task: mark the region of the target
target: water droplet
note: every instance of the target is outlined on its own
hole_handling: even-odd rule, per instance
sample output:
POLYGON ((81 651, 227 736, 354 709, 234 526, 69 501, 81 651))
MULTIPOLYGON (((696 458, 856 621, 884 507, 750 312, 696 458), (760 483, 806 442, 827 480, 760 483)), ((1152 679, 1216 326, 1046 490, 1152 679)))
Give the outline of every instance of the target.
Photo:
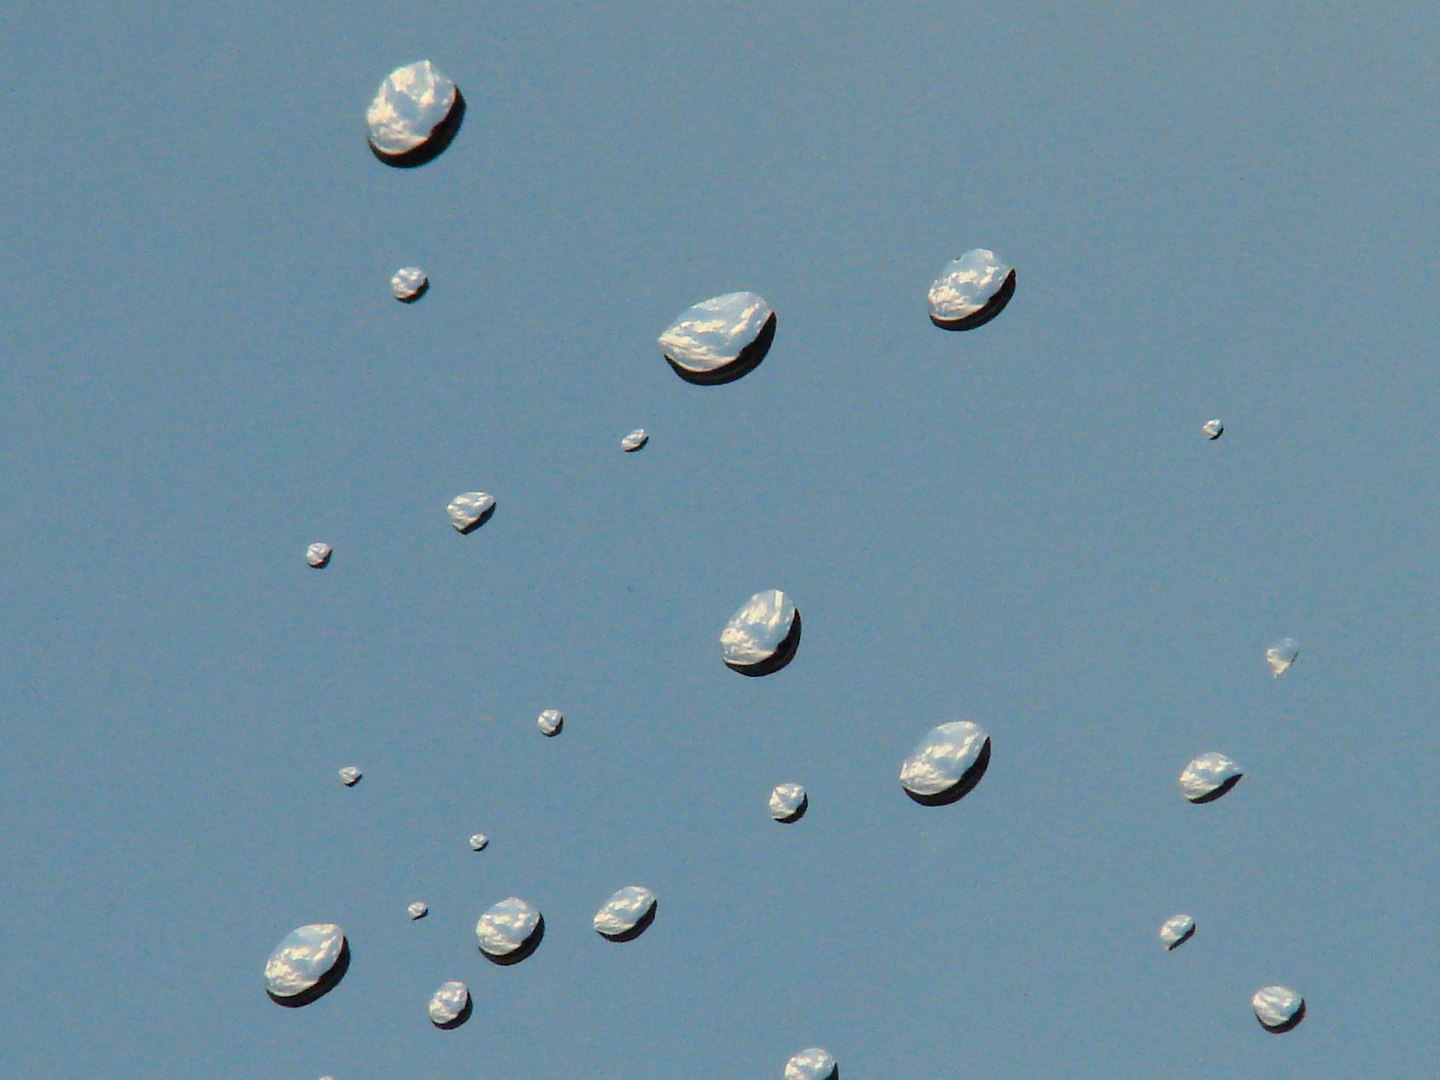
POLYGON ((1177 914, 1164 921, 1160 928, 1159 935, 1168 951, 1172 951, 1190 939, 1195 932, 1196 928, 1195 920, 1189 914, 1177 914))
POLYGON ((511 897, 498 903, 486 911, 476 923, 476 936, 480 950, 496 964, 506 965, 518 963, 530 956, 538 947, 544 935, 544 919, 540 911, 522 899, 511 897))
POLYGON ((1016 279, 1015 270, 1001 262, 993 251, 985 249, 971 249, 947 265, 931 285, 928 296, 931 322, 942 329, 958 331, 976 328, 990 321, 1002 311, 1013 296, 1016 279))
POLYGON ((417 167, 431 161, 447 148, 461 127, 467 105, 457 85, 425 59, 396 69, 382 83, 367 113, 370 147, 378 160, 395 167, 417 167))
POLYGON ((637 428, 625 436, 621 442, 622 450, 628 453, 633 453, 643 448, 648 442, 649 436, 643 428, 637 428))
POLYGON ((660 336, 659 343, 670 366, 685 381, 700 385, 719 385, 737 380, 757 367, 765 357, 775 335, 776 315, 763 298, 754 292, 734 292, 701 302, 684 311, 660 336))
POLYGON ((1306 1005, 1302 996, 1291 988, 1281 985, 1270 985, 1257 990, 1252 998, 1252 1007, 1261 1026, 1273 1033, 1286 1033, 1297 1027, 1305 1017, 1306 1005))
POLYGON ((482 833, 476 833, 471 836, 469 840, 469 845, 472 851, 477 852, 483 851, 488 845, 489 841, 488 836, 482 833))
POLYGON ((802 785, 792 782, 786 782, 778 785, 773 789, 768 802, 769 813, 774 820, 781 823, 792 823, 801 819, 808 809, 808 794, 802 785))
POLYGON ((447 508, 447 513, 454 528, 462 534, 468 534, 487 522, 494 514, 496 503, 495 498, 487 493, 475 491, 456 495, 447 508))
POLYGON ((297 928, 285 936, 268 957, 265 966, 266 991, 274 1002, 287 1007, 301 1007, 318 999, 339 983, 348 968, 350 957, 349 947, 341 928, 333 924, 308 924, 297 928))
POLYGON ((330 545, 322 542, 317 542, 309 545, 306 554, 306 560, 309 566, 316 569, 322 569, 327 566, 331 558, 333 551, 330 545))
POLYGON ((907 795, 915 801, 925 806, 942 806, 958 801, 977 785, 987 770, 991 754, 990 737, 982 726, 968 721, 955 721, 938 725, 926 735, 901 766, 900 781, 907 795))
POLYGON ((413 304, 426 294, 430 286, 429 278, 421 268, 413 266, 407 266, 396 271, 391 280, 392 295, 401 303, 413 304))
POLYGON ((1266 649, 1266 660, 1274 677, 1284 674, 1294 663, 1298 659, 1299 643, 1295 638, 1285 637, 1266 649))
POLYGON ((473 1001, 465 983, 458 981, 447 981, 439 987, 431 997, 428 1007, 428 1011, 431 1022, 438 1028, 445 1030, 452 1030, 462 1025, 469 1019, 473 1009, 473 1001))
POLYGON ((801 616, 795 604, 780 590, 770 589, 755 594, 738 610, 723 629, 720 638, 723 660, 729 668, 744 675, 758 677, 776 672, 788 665, 794 657, 801 637, 801 616))
POLYGON ((1188 764, 1179 776, 1179 783, 1185 797, 1194 804, 1201 804, 1215 801, 1230 791, 1244 775, 1235 761, 1217 752, 1208 752, 1197 757, 1188 764))
POLYGON ((653 891, 641 886, 631 885, 616 891, 594 916, 593 925, 597 933, 611 941, 628 942, 640 936, 653 922, 656 914, 657 902, 653 891))
POLYGON ((1202 431, 1208 439, 1213 440, 1218 439, 1224 432, 1224 426, 1221 420, 1216 417, 1205 422, 1202 426, 1202 431))
POLYGON ((416 901, 407 906, 407 912, 411 920, 418 920, 426 917, 429 912, 428 905, 422 901, 416 901))
POLYGON ((563 728, 564 718, 561 712, 555 709, 546 709, 540 713, 537 719, 537 725, 542 734, 548 737, 553 737, 559 734, 563 728))
POLYGON ((787 1061, 784 1072, 784 1080, 838 1080, 839 1074, 838 1065, 834 1058, 824 1048, 812 1047, 794 1055, 787 1061))
POLYGON ((352 787, 362 779, 363 773, 357 766, 345 766, 338 770, 338 774, 341 781, 346 787, 352 787))

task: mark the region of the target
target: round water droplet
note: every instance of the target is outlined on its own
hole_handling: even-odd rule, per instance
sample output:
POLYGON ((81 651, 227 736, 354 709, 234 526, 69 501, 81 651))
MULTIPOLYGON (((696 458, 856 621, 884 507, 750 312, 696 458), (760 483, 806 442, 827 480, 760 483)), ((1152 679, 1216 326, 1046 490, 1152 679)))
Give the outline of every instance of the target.
POLYGON ((472 851, 477 852, 483 851, 488 845, 489 841, 488 837, 482 833, 475 833, 469 839, 469 845, 472 851))
POLYGON ((781 823, 792 823, 801 819, 808 809, 808 794, 802 785, 792 782, 786 782, 778 785, 773 789, 768 802, 769 813, 774 820, 781 823))
POLYGON ((967 721, 955 721, 938 725, 924 737, 901 766, 900 781, 907 795, 915 801, 925 806, 942 806, 958 801, 978 784, 988 767, 991 751, 989 734, 980 725, 967 721))
POLYGON ((1013 296, 1016 279, 1015 270, 1001 262, 994 252, 984 249, 972 249, 947 265, 931 285, 928 296, 931 322, 942 329, 958 331, 976 328, 990 321, 1002 311, 1013 296))
POLYGON ((418 920, 426 917, 429 912, 428 905, 421 901, 416 901, 407 906, 407 912, 411 920, 418 920))
POLYGON ((448 147, 461 127, 467 105, 457 85, 425 59, 396 69, 382 83, 367 113, 370 147, 378 160, 395 167, 415 167, 428 163, 448 147))
POLYGON ((1230 791, 1244 775, 1235 761, 1218 752, 1208 752, 1197 757, 1187 764, 1178 779, 1184 796, 1193 803, 1200 804, 1215 801, 1230 791))
POLYGON ((363 774, 359 768, 355 766, 345 766, 338 770, 338 775, 342 783, 348 787, 352 787, 358 783, 362 778, 363 774))
POLYGON ((724 663, 733 670, 747 676, 758 677, 777 672, 791 662, 798 648, 802 627, 800 614, 795 604, 781 590, 769 589, 755 594, 735 613, 723 629, 720 638, 724 663))
POLYGON ((306 560, 309 566, 316 569, 322 569, 327 566, 331 558, 333 551, 330 545, 322 542, 317 542, 309 545, 306 554, 306 560))
POLYGON ((469 1019, 473 1009, 473 1001, 465 983, 458 981, 447 981, 439 987, 431 997, 428 1007, 428 1012, 431 1022, 438 1028, 445 1030, 452 1030, 462 1025, 469 1019))
POLYGON ((647 444, 649 436, 643 428, 637 428, 625 436, 621 442, 622 450, 628 453, 632 453, 641 449, 647 444))
POLYGON ((1298 659, 1299 643, 1295 638, 1285 637, 1266 649, 1266 660, 1274 677, 1284 674, 1294 663, 1298 659))
POLYGON ((1173 915, 1160 926, 1159 935, 1168 952, 1172 951, 1187 941, 1194 935, 1196 928, 1195 920, 1188 914, 1181 914, 1173 915))
POLYGON ((480 950, 495 963, 505 965, 517 964, 531 955, 538 947, 544 935, 544 919, 540 911, 522 899, 511 897, 498 903, 486 911, 476 923, 476 936, 480 950))
POLYGON ((495 498, 487 493, 475 491, 456 495, 447 508, 447 513, 454 528, 462 534, 468 534, 487 522, 494 514, 496 503, 495 498))
POLYGON ((430 286, 429 278, 421 268, 413 266, 407 266, 396 271, 391 280, 392 295, 400 302, 409 304, 414 303, 426 294, 430 286))
POLYGON ((274 1002, 287 1007, 301 1007, 318 999, 339 983, 348 968, 350 957, 348 943, 340 927, 333 924, 307 924, 292 931, 283 938, 270 955, 265 964, 266 991, 274 1002))
POLYGON ((660 336, 659 342, 665 358, 677 375, 688 382, 700 385, 719 385, 736 380, 758 367, 770 348, 776 330, 776 315, 763 298, 754 292, 734 292, 701 302, 684 311, 660 336))
POLYGON ((1281 985, 1270 985, 1257 990, 1252 998, 1252 1008, 1261 1026, 1273 1033, 1286 1033, 1297 1027, 1305 1017, 1306 1005, 1302 996, 1291 988, 1281 985))
POLYGON ((653 891, 641 886, 631 885, 616 891, 594 916, 593 925, 597 933, 611 941, 628 942, 640 936, 653 922, 656 914, 657 902, 653 891))
POLYGON ((555 709, 546 709, 540 713, 537 719, 537 725, 542 734, 548 737, 553 737, 559 734, 563 728, 564 718, 561 712, 555 709))
POLYGON ((812 1047, 794 1055, 787 1061, 784 1072, 784 1080, 838 1080, 839 1073, 837 1061, 824 1048, 812 1047))
POLYGON ((1213 440, 1218 439, 1224 432, 1224 426, 1221 420, 1216 417, 1205 422, 1202 426, 1202 431, 1208 439, 1213 440))

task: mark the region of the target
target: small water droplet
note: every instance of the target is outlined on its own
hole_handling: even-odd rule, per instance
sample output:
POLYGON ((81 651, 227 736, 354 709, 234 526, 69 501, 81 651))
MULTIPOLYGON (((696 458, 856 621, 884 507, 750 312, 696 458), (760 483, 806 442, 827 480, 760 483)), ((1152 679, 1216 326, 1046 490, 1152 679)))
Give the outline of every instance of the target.
POLYGON ((1224 426, 1221 420, 1216 417, 1205 422, 1202 426, 1202 431, 1208 439, 1213 440, 1218 439, 1224 432, 1224 426))
POLYGON ((363 777, 362 771, 356 766, 345 766, 338 770, 338 775, 342 783, 348 787, 352 787, 358 783, 363 777))
POLYGON ((425 918, 429 912, 428 905, 422 901, 415 901, 408 905, 407 912, 411 920, 417 920, 425 918))
POLYGON ((1194 935, 1196 928, 1195 920, 1188 914, 1181 913, 1168 918, 1160 927, 1159 934, 1168 951, 1172 951, 1187 941, 1194 935))
POLYGON ((765 357, 773 340, 776 327, 776 315, 764 299, 754 292, 734 292, 700 302, 679 315, 658 339, 663 353, 673 370, 685 381, 699 385, 718 385, 735 381, 756 368, 765 357))
POLYGON ((1203 804, 1217 800, 1230 791, 1244 775, 1235 761, 1218 752, 1208 752, 1197 757, 1187 764, 1179 777, 1179 783, 1185 797, 1194 804, 1203 804))
POLYGON ((367 114, 370 147, 378 160, 395 167, 418 167, 434 159, 451 144, 463 121, 466 103, 457 85, 425 59, 396 69, 381 84, 367 114))
POLYGON ((979 327, 996 317, 1007 305, 1014 293, 1016 278, 1015 270, 1000 261, 993 251, 985 249, 972 249, 948 264, 931 285, 928 296, 931 322, 942 329, 960 331, 979 327))
POLYGON ((732 670, 744 675, 756 677, 772 674, 787 666, 794 657, 800 641, 802 627, 800 614, 795 604, 781 590, 771 589, 754 594, 732 617, 720 633, 723 662, 732 670))
POLYGON ((830 1053, 823 1048, 812 1047, 794 1055, 787 1061, 784 1072, 784 1080, 838 1080, 839 1075, 838 1064, 830 1053))
POLYGON ((477 942, 482 953, 499 965, 509 965, 521 962, 532 954, 538 947, 544 935, 544 919, 540 911, 522 899, 510 897, 494 905, 481 916, 476 925, 477 942))
POLYGON ((488 845, 489 841, 488 836, 482 833, 475 833, 469 839, 469 845, 472 851, 477 852, 483 851, 488 845))
POLYGON ((641 449, 647 444, 649 436, 644 428, 637 428, 625 436, 621 442, 622 450, 628 453, 632 453, 641 449))
POLYGON ((318 999, 339 983, 348 968, 350 957, 349 947, 341 928, 334 924, 307 924, 297 928, 285 936, 270 954, 265 965, 267 992, 273 1001, 285 1007, 301 1007, 318 999))
POLYGON ((456 495, 447 508, 447 513, 454 528, 463 535, 468 534, 487 522, 494 514, 496 503, 495 498, 487 493, 476 491, 456 495))
POLYGON ((307 547, 306 560, 309 566, 316 569, 322 569, 327 566, 331 558, 333 551, 330 545, 322 542, 314 542, 307 547))
POLYGON ((391 280, 391 291, 396 300, 408 304, 414 303, 424 296, 430 287, 430 282, 425 272, 420 267, 408 266, 396 271, 391 280))
POLYGON ((428 1013, 431 1021, 438 1029, 451 1030, 460 1027, 469 1019, 473 1009, 473 1001, 465 983, 458 981, 447 981, 438 988, 431 997, 428 1007, 428 1013))
POLYGON ((953 721, 936 726, 920 742, 901 766, 900 781, 907 795, 915 801, 925 806, 941 806, 956 802, 975 788, 987 770, 991 754, 990 737, 982 726, 968 721, 953 721))
POLYGON ((548 737, 557 736, 563 728, 564 718, 561 712, 555 709, 546 709, 540 713, 537 719, 537 725, 542 734, 548 737))
POLYGON ((773 789, 768 802, 769 813, 774 820, 780 823, 792 823, 801 819, 808 809, 808 794, 803 786, 798 783, 788 782, 778 785, 773 789))
POLYGON ((1306 1014, 1306 1005, 1302 996, 1291 988, 1281 985, 1270 985, 1257 990, 1252 998, 1252 1007, 1259 1023, 1268 1031, 1279 1034, 1291 1031, 1301 1023, 1306 1014))
POLYGON ((653 891, 641 886, 631 885, 616 891, 594 916, 593 925, 597 933, 611 941, 627 942, 639 937, 653 922, 656 914, 657 902, 653 891))
POLYGON ((1266 661, 1270 668, 1273 676, 1277 677, 1285 673, 1298 660, 1299 643, 1295 638, 1285 637, 1266 649, 1266 661))

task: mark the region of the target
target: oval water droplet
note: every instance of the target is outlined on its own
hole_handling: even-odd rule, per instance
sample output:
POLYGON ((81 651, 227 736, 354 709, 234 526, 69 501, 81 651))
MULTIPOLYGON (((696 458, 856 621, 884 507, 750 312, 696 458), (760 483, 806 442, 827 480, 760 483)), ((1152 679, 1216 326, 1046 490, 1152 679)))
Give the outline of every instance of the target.
POLYGON ((1230 791, 1244 775, 1236 761, 1218 752, 1208 752, 1197 757, 1186 765, 1179 777, 1179 783, 1185 797, 1194 804, 1203 804, 1217 800, 1230 791))
POLYGON ((494 905, 481 916, 476 925, 476 935, 479 948, 486 957, 502 966, 518 963, 530 956, 538 947, 544 935, 544 919, 540 911, 522 899, 510 897, 494 905))
POLYGON ((659 342, 665 358, 677 375, 688 382, 699 385, 718 385, 735 381, 756 368, 768 352, 775 334, 776 316, 764 298, 753 292, 734 292, 703 301, 686 310, 660 335, 659 342))
POLYGON ((1202 424, 1202 431, 1207 438, 1211 440, 1219 439, 1224 432, 1224 426, 1221 420, 1217 418, 1213 418, 1202 424))
POLYGON ((411 920, 418 920, 426 917, 429 912, 428 905, 422 901, 415 901, 408 905, 407 912, 411 920))
POLYGON ((941 806, 956 802, 975 788, 987 770, 991 754, 990 737, 982 726, 968 721, 953 721, 936 726, 920 742, 901 766, 900 781, 907 795, 916 802, 928 806, 941 806))
POLYGON ((724 663, 732 670, 744 675, 758 677, 774 673, 788 665, 794 657, 800 641, 802 627, 800 614, 795 604, 781 590, 771 589, 754 594, 734 615, 722 630, 720 638, 724 663))
POLYGON ((613 942, 627 942, 639 937, 653 922, 657 911, 657 901, 653 891, 641 886, 631 885, 616 891, 594 916, 593 925, 596 932, 613 942))
POLYGON ((333 551, 330 545, 322 542, 317 542, 309 545, 306 554, 306 560, 309 566, 316 569, 322 569, 327 566, 331 558, 333 551))
POLYGON ((540 713, 537 719, 537 725, 542 734, 548 737, 557 736, 563 728, 564 718, 561 712, 555 709, 546 709, 540 713))
POLYGON ((340 927, 334 924, 307 924, 294 929, 282 939, 267 959, 264 972, 269 996, 275 1003, 288 1007, 301 1007, 318 999, 339 983, 348 968, 350 955, 348 943, 340 927))
POLYGON ((1294 663, 1298 659, 1299 643, 1294 637, 1284 637, 1266 649, 1266 661, 1274 677, 1284 674, 1294 663))
POLYGON ((356 766, 346 766, 338 769, 338 775, 342 783, 348 787, 352 787, 362 779, 363 775, 362 771, 356 766))
POLYGON ((1187 941, 1194 935, 1196 928, 1195 920, 1188 914, 1181 913, 1168 918, 1160 927, 1159 935, 1168 952, 1172 951, 1187 941))
POLYGON ((429 1001, 428 1012, 431 1022, 439 1029, 450 1030, 460 1027, 469 1019, 473 1010, 473 1001, 465 983, 458 981, 447 981, 436 990, 429 1001))
POLYGON ((837 1061, 824 1048, 812 1047, 794 1055, 787 1061, 784 1072, 784 1080, 838 1080, 839 1073, 837 1061))
POLYGON ((483 851, 488 845, 489 841, 488 837, 482 833, 475 833, 469 839, 469 845, 472 851, 477 852, 483 851))
POLYGON ((633 453, 643 448, 648 442, 649 437, 644 428, 636 428, 622 439, 621 444, 622 450, 628 453, 633 453))
POLYGON ((1291 1031, 1301 1023, 1306 1014, 1306 1005, 1302 996, 1291 988, 1281 985, 1270 985, 1257 990, 1252 998, 1252 1007, 1259 1023, 1268 1031, 1279 1034, 1291 1031))
POLYGON ((417 167, 431 161, 448 147, 461 127, 466 109, 465 100, 457 85, 427 59, 396 68, 381 84, 368 110, 369 144, 376 157, 387 165, 404 168, 417 167))
POLYGON ((990 321, 1002 311, 1013 296, 1016 280, 1015 270, 999 260, 995 253, 986 249, 972 249, 948 264, 931 285, 928 295, 931 322, 942 329, 960 331, 979 327, 990 321))
POLYGON ((803 786, 798 783, 787 782, 777 785, 771 792, 768 803, 769 814, 778 823, 792 823, 801 819, 808 809, 808 794, 803 786))
POLYGON ((493 516, 496 505, 496 499, 488 493, 476 491, 456 495, 447 508, 447 513, 454 528, 463 535, 468 534, 483 525, 493 516))
POLYGON ((396 300, 408 304, 414 303, 424 296, 430 287, 430 282, 425 272, 420 267, 408 266, 396 271, 391 280, 391 291, 396 300))

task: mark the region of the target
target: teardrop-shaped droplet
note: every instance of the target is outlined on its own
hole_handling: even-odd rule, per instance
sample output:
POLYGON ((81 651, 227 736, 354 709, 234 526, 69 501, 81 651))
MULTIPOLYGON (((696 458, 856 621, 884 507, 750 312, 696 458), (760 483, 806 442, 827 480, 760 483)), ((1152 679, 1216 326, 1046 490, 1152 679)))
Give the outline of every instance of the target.
POLYGON ((428 905, 422 901, 415 901, 408 905, 407 912, 411 920, 418 920, 426 917, 429 912, 428 905))
POLYGON ((494 513, 496 505, 496 499, 488 493, 476 491, 456 495, 447 508, 447 513, 454 528, 462 534, 468 534, 487 522, 494 513))
POLYGON ((445 1030, 450 1030, 460 1027, 470 1018, 473 1008, 473 1003, 469 990, 465 983, 458 981, 447 981, 438 988, 431 997, 428 1007, 429 1018, 436 1027, 445 1030))
POLYGON ((632 453, 638 451, 647 444, 649 436, 644 428, 637 428, 625 436, 621 442, 623 452, 632 453))
POLYGON ((784 1080, 838 1080, 839 1073, 837 1061, 824 1048, 812 1047, 794 1055, 787 1061, 784 1072, 784 1080))
POLYGON ((556 709, 546 709, 541 712, 537 718, 537 725, 542 734, 548 737, 557 736, 563 728, 564 718, 561 712, 556 709))
POLYGON ((270 954, 265 965, 267 992, 273 1001, 285 1007, 301 1007, 318 999, 339 983, 348 968, 350 957, 348 943, 340 927, 334 924, 308 924, 297 928, 285 936, 270 954))
POLYGON ((477 942, 482 953, 499 965, 509 965, 521 962, 532 954, 538 947, 544 935, 544 919, 540 911, 522 899, 511 897, 497 903, 482 915, 476 925, 477 942))
POLYGON ((434 159, 448 147, 461 127, 467 105, 457 85, 425 59, 396 69, 381 84, 367 114, 370 147, 377 158, 388 165, 405 168, 421 166, 434 159))
POLYGON ((1299 643, 1294 637, 1284 637, 1266 649, 1266 660, 1274 677, 1284 674, 1294 663, 1298 659, 1299 643))
POLYGON ((421 268, 414 266, 407 266, 396 271, 391 280, 391 291, 396 300, 409 304, 414 303, 424 296, 430 286, 428 276, 421 268))
POLYGON ((469 845, 472 851, 477 852, 483 851, 488 846, 489 840, 487 835, 482 833, 475 833, 469 839, 469 845))
POLYGON ((1173 951, 1192 937, 1196 929, 1196 923, 1192 916, 1181 913, 1168 918, 1160 927, 1159 934, 1162 942, 1166 947, 1168 951, 1173 951))
POLYGON ((920 742, 901 766, 900 781, 907 795, 916 802, 928 806, 942 806, 958 801, 978 784, 988 767, 991 753, 990 737, 982 726, 968 721, 953 721, 936 726, 920 742))
POLYGON ((660 336, 659 344, 671 368, 685 381, 700 385, 718 385, 735 381, 759 366, 770 348, 776 330, 776 315, 764 298, 753 292, 735 292, 705 300, 682 313, 660 336))
POLYGON ((1268 1031, 1279 1034, 1289 1032, 1299 1025, 1305 1017, 1306 1005, 1302 996, 1291 988, 1281 985, 1270 985, 1257 990, 1252 998, 1252 1007, 1259 1023, 1268 1031))
POLYGON ((972 249, 947 265, 931 285, 928 296, 931 322, 942 329, 958 331, 976 328, 990 321, 1002 311, 1013 296, 1016 279, 1015 270, 999 260, 995 253, 986 249, 972 249))
POLYGON ((801 616, 795 604, 781 590, 769 589, 755 594, 738 610, 722 630, 720 638, 724 663, 733 670, 747 676, 757 677, 772 674, 789 664, 794 657, 801 637, 801 616))
POLYGON ((768 802, 769 815, 778 823, 792 823, 801 819, 808 809, 808 794, 803 786, 798 783, 787 782, 778 785, 773 789, 768 802))
POLYGON ((597 912, 593 921, 595 931, 609 940, 617 942, 627 942, 639 937, 653 922, 657 911, 657 902, 653 891, 641 886, 633 885, 617 890, 597 912))
POLYGON ((1192 803, 1203 804, 1217 800, 1230 791, 1243 776, 1243 772, 1235 761, 1218 752, 1208 752, 1197 757, 1188 763, 1178 778, 1183 795, 1192 803))
POLYGON ((352 787, 358 783, 363 777, 362 771, 356 766, 345 766, 338 770, 338 775, 342 783, 348 787, 352 787))
POLYGON ((306 554, 306 560, 309 566, 316 569, 324 569, 328 564, 332 555, 332 547, 324 542, 317 542, 309 545, 306 554))
POLYGON ((1202 426, 1202 432, 1209 440, 1217 440, 1224 432, 1224 426, 1222 422, 1219 418, 1213 418, 1206 421, 1202 426))

